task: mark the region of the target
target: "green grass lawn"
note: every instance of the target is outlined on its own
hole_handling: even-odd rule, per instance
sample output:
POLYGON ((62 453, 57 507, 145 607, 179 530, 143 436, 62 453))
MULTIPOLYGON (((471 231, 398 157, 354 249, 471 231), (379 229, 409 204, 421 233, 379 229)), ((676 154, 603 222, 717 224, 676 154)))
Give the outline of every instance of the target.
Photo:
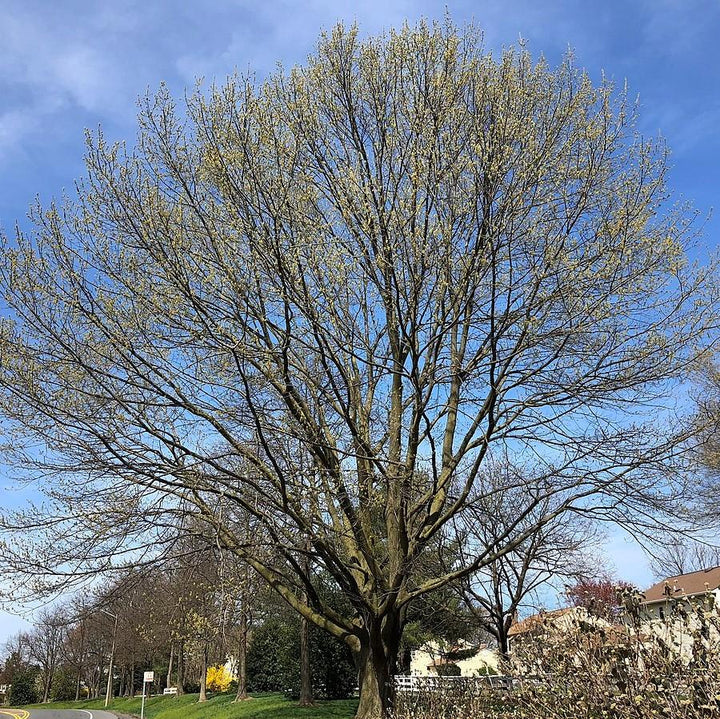
MULTIPOLYGON (((146 719, 351 719, 357 707, 357 699, 330 701, 318 701, 315 707, 301 708, 280 694, 259 695, 245 702, 233 703, 234 695, 218 695, 201 704, 197 702, 198 694, 175 697, 152 697, 146 699, 145 712, 146 719)), ((107 709, 123 714, 140 715, 141 697, 133 699, 114 699, 107 709)), ((37 705, 37 708, 78 708, 94 709, 103 708, 104 700, 54 703, 50 705, 37 705)))

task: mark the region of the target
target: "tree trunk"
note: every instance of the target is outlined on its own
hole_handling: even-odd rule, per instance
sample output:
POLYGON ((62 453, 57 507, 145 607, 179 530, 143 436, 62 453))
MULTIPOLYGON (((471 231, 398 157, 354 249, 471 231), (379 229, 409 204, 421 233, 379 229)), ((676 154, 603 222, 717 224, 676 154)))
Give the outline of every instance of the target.
POLYGON ((43 703, 47 703, 50 699, 50 692, 52 679, 52 675, 50 672, 46 672, 46 677, 44 682, 43 703))
POLYGON ((359 704, 355 719, 385 719, 392 706, 393 694, 393 678, 396 669, 401 629, 399 616, 392 615, 371 624, 367 635, 361 639, 361 650, 353 655, 358 669, 358 681, 360 692, 359 704))
POLYGON ((131 663, 130 674, 129 697, 134 699, 135 695, 135 662, 131 663))
POLYGON ((312 706, 314 702, 313 698, 309 640, 309 627, 308 620, 302 616, 300 627, 300 689, 299 706, 304 707, 312 706))
POLYGON ((202 666, 200 682, 200 689, 199 702, 207 702, 207 675, 208 653, 207 643, 205 643, 202 655, 202 666))
POLYGON ((354 657, 358 668, 358 681, 360 692, 359 704, 355 719, 384 719, 391 705, 389 682, 390 673, 384 657, 375 655, 369 648, 364 648, 354 657))
POLYGON ((511 616, 500 616, 495 623, 495 636, 498 646, 498 653, 501 660, 505 662, 509 661, 509 638, 508 633, 510 628, 517 620, 517 613, 513 612, 511 616))
POLYGON ((94 682, 93 689, 94 697, 95 699, 99 698, 102 679, 104 675, 105 668, 101 660, 98 668, 98 672, 94 682))
MULTIPOLYGON (((304 707, 312 706, 314 702, 313 700, 311 666, 310 661, 309 634, 309 624, 307 618, 302 615, 300 626, 300 689, 299 706, 304 707)), ((302 558, 303 569, 306 576, 310 576, 310 568, 309 553, 311 548, 309 536, 305 542, 305 553, 302 558)), ((308 600, 307 594, 303 592, 302 598, 306 603, 308 600)))
POLYGON ((247 653, 248 625, 246 613, 242 612, 240 619, 240 638, 238 644, 237 671, 237 691, 235 701, 243 701, 249 699, 247 691, 247 653))
POLYGON ((184 695, 184 673, 185 669, 184 656, 184 642, 180 641, 178 645, 177 660, 177 683, 178 695, 184 695))
POLYGON ((508 639, 507 632, 503 631, 498 638, 498 651, 501 659, 505 661, 509 661, 509 644, 508 639))
POLYGON ((166 687, 171 688, 174 653, 174 645, 175 644, 171 643, 168 669, 166 683, 166 687))
POLYGON ((76 686, 75 701, 79 701, 85 656, 85 623, 80 623, 80 636, 81 640, 80 651, 80 657, 78 667, 78 672, 76 686))

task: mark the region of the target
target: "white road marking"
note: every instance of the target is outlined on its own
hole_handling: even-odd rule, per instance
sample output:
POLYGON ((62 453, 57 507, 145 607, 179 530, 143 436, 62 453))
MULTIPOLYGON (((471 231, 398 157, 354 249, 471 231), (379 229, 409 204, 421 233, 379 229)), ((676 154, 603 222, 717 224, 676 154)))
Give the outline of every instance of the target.
POLYGON ((78 710, 78 711, 86 713, 91 718, 89 719, 93 719, 93 715, 90 711, 82 709, 78 710))

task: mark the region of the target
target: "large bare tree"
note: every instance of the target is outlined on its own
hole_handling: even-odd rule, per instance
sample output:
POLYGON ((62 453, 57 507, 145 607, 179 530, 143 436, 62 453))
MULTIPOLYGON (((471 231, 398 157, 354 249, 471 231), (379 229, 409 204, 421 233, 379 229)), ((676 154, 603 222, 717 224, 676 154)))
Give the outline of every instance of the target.
POLYGON ((34 210, 35 230, 4 240, 0 279, 5 306, 0 343, 0 404, 10 433, 9 460, 44 481, 50 504, 4 520, 7 531, 33 532, 32 545, 7 544, 4 558, 28 572, 49 574, 58 581, 114 566, 142 562, 162 553, 179 515, 193 513, 207 524, 221 547, 243 559, 304 617, 347 643, 355 653, 361 690, 358 718, 377 717, 387 706, 405 614, 414 600, 495 562, 563 512, 580 510, 608 520, 649 522, 674 506, 684 475, 663 470, 679 461, 691 425, 671 417, 673 382, 699 357, 714 310, 702 291, 709 270, 689 268, 684 250, 693 237, 690 214, 668 204, 663 143, 638 137, 633 109, 608 82, 597 86, 568 59, 554 69, 520 49, 490 57, 472 28, 461 32, 449 25, 406 27, 373 40, 341 27, 323 36, 308 63, 258 84, 235 77, 177 108, 165 89, 145 101, 136 148, 107 144, 101 134, 88 138, 87 178, 63 205, 34 210), (439 576, 426 576, 422 557, 451 523, 472 522, 466 506, 491 493, 515 491, 514 481, 487 484, 483 467, 490 457, 509 454, 535 462, 536 475, 519 480, 529 489, 496 540, 439 576), (254 554, 226 508, 233 505, 255 517, 270 546, 254 554), (334 579, 347 605, 334 607, 316 587, 316 570, 334 579))

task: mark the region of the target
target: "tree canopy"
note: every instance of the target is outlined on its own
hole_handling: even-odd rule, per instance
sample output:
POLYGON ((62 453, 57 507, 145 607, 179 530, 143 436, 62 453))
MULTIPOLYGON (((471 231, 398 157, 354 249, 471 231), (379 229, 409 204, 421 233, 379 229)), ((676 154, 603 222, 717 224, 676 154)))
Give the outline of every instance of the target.
POLYGON ((693 239, 692 214, 668 201, 665 146, 637 134, 634 107, 606 80, 597 85, 568 58, 555 68, 517 48, 492 58, 475 30, 447 24, 409 26, 369 40, 340 26, 323 36, 306 64, 257 82, 239 77, 192 95, 180 109, 164 88, 144 101, 135 147, 107 143, 101 133, 88 136, 87 174, 74 199, 33 211, 34 231, 3 238, 0 286, 5 304, 0 334, 0 393, 9 461, 46 480, 50 505, 4 519, 6 531, 18 530, 32 541, 4 547, 15 567, 61 579, 156 557, 189 514, 203 520, 215 542, 244 560, 305 618, 346 642, 356 655, 361 687, 360 717, 376 716, 384 706, 406 612, 413 601, 495 561, 563 512, 576 511, 600 519, 647 523, 673 507, 684 486, 676 468, 694 425, 673 420, 671 386, 704 351, 715 308, 706 287, 711 269, 691 268, 684 252, 693 239), (485 470, 491 458, 509 455, 536 468, 533 476, 522 476, 523 498, 492 542, 439 575, 429 575, 423 562, 450 530, 472 521, 472 504, 516 488, 485 470), (337 607, 317 589, 318 570, 333 579, 350 608, 337 607), (267 552, 248 540, 241 517, 250 516, 267 552))

